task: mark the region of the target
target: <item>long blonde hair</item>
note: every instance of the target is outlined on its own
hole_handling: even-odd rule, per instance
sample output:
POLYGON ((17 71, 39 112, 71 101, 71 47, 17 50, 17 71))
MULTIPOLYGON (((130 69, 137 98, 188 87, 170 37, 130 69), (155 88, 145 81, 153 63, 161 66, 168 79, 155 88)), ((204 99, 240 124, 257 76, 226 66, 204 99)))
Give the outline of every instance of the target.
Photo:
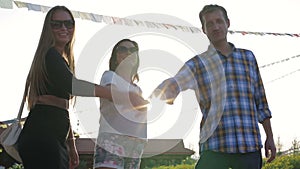
MULTIPOLYGON (((37 96, 48 93, 47 92, 46 84, 48 83, 48 79, 46 69, 45 58, 47 53, 49 49, 55 46, 55 39, 51 27, 50 22, 54 13, 59 10, 61 10, 69 13, 75 24, 74 18, 70 10, 64 6, 56 6, 51 8, 46 15, 38 46, 35 53, 30 69, 27 80, 29 86, 29 90, 27 95, 28 105, 29 110, 35 105, 37 96)), ((73 47, 75 39, 74 34, 69 43, 64 47, 64 53, 68 60, 70 70, 74 73, 75 68, 74 59, 73 47)))

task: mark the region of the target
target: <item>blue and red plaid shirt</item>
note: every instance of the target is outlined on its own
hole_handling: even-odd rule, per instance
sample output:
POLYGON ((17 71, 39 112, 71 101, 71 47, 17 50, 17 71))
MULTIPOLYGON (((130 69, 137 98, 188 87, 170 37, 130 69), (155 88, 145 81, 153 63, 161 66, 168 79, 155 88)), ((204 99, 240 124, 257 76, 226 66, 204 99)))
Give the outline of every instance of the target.
POLYGON ((200 144, 200 151, 210 150, 219 152, 232 153, 244 153, 257 151, 262 148, 261 137, 258 122, 262 122, 265 118, 271 118, 271 113, 269 109, 263 85, 256 59, 253 53, 249 50, 236 48, 231 44, 233 52, 228 56, 224 56, 211 45, 209 46, 207 51, 188 60, 175 76, 166 80, 157 87, 163 92, 168 99, 175 98, 182 91, 189 89, 194 90, 202 113, 201 129, 209 113, 216 111, 222 111, 214 113, 222 113, 216 127, 208 139, 204 142, 200 144), (213 90, 223 88, 219 91, 225 92, 220 95, 216 95, 213 90), (216 103, 223 106, 216 108, 216 103), (223 75, 225 80, 218 79, 223 75), (221 72, 224 74, 214 72, 221 72))

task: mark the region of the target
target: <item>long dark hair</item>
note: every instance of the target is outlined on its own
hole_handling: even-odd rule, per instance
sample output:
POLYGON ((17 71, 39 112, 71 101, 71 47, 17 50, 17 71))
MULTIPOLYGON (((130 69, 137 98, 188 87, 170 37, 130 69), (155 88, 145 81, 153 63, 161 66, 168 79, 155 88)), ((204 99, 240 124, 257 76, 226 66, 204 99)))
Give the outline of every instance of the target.
POLYGON ((139 81, 139 77, 137 71, 138 73, 139 64, 140 60, 139 62, 139 48, 137 42, 133 41, 129 39, 123 39, 118 42, 117 42, 113 48, 110 60, 109 61, 109 70, 113 71, 115 72, 118 66, 117 61, 117 49, 121 43, 127 41, 132 43, 137 49, 137 63, 133 68, 133 73, 132 71, 133 76, 132 77, 132 81, 137 80, 135 81, 139 81))

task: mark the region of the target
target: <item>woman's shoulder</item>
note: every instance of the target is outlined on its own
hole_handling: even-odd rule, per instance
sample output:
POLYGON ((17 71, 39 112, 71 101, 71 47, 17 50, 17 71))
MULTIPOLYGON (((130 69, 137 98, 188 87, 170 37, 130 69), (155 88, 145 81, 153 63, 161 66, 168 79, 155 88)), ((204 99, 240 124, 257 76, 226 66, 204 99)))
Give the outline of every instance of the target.
POLYGON ((102 85, 106 85, 114 83, 116 76, 118 79, 118 75, 114 72, 109 70, 107 70, 103 72, 100 83, 102 85))
POLYGON ((124 79, 116 73, 114 71, 106 70, 108 71, 104 71, 102 75, 101 81, 101 85, 103 85, 112 84, 118 88, 126 88, 128 91, 128 86, 132 86, 131 89, 132 87, 136 88, 140 88, 139 87, 138 85, 134 83, 130 83, 124 79))
POLYGON ((61 59, 62 58, 59 52, 53 47, 51 47, 51 49, 50 47, 46 53, 46 57, 45 55, 46 60, 50 61, 53 60, 61 59))
POLYGON ((58 51, 53 47, 52 47, 50 48, 49 48, 46 54, 47 55, 60 55, 58 51))
POLYGON ((105 80, 106 82, 107 80, 111 81, 113 76, 116 74, 112 71, 106 70, 108 71, 104 71, 101 78, 101 81, 105 80))
POLYGON ((107 70, 103 72, 102 77, 107 76, 112 76, 116 73, 115 72, 108 70, 107 70))

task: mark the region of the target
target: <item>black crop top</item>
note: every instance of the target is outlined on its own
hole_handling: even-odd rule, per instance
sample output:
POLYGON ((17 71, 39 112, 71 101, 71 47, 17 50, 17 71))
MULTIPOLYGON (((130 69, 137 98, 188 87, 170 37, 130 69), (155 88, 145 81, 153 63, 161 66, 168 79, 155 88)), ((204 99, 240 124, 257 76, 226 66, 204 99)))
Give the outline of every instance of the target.
POLYGON ((46 64, 46 68, 49 82, 47 85, 48 94, 57 96, 58 97, 66 99, 70 99, 69 98, 72 92, 72 84, 73 74, 69 68, 68 64, 67 63, 63 58, 59 52, 54 48, 50 48, 47 53, 46 56, 45 60, 46 64))

